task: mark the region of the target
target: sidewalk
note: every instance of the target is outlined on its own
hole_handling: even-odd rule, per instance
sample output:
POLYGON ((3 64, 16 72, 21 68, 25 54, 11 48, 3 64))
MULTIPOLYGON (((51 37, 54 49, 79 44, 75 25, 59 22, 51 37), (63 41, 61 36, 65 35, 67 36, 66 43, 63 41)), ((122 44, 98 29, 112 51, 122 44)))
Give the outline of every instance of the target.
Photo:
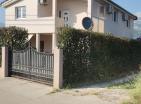
POLYGON ((53 90, 52 88, 46 85, 44 85, 28 81, 14 78, 6 78, 4 79, 0 79, 0 104, 120 104, 120 101, 124 99, 124 96, 126 99, 126 91, 118 90, 111 90, 104 88, 93 88, 87 89, 87 88, 68 90, 62 90, 61 92, 51 93, 53 90))

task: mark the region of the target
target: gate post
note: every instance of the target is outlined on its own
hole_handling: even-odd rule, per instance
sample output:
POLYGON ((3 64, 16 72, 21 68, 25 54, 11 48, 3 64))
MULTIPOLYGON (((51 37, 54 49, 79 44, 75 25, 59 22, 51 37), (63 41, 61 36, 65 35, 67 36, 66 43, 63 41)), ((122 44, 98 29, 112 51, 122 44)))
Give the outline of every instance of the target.
POLYGON ((8 77, 8 47, 4 46, 2 48, 2 61, 1 66, 2 66, 0 70, 0 76, 1 78, 8 77))
POLYGON ((56 48, 54 51, 54 75, 53 82, 53 86, 55 89, 59 89, 63 87, 63 50, 61 49, 56 48))

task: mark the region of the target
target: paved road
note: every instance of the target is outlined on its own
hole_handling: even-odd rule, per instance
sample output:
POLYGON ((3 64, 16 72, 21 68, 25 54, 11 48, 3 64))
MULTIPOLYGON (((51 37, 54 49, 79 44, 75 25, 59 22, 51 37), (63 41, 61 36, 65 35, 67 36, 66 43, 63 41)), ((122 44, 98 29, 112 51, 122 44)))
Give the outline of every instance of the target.
MULTIPOLYGON (((98 97, 98 93, 92 93, 94 92, 90 89, 87 93, 85 89, 84 93, 83 90, 79 92, 80 91, 74 90, 63 91, 56 93, 49 93, 53 90, 51 87, 44 85, 24 80, 13 78, 6 78, 4 79, 0 79, 0 104, 114 104, 119 104, 119 102, 117 103, 118 99, 117 100, 118 96, 114 98, 114 94, 112 99, 105 98, 104 96, 98 97), (101 98, 103 97, 104 99, 101 98)), ((109 95, 114 93, 109 93, 107 92, 108 96, 109 95)), ((119 92, 117 93, 121 94, 119 92)), ((107 96, 106 94, 105 96, 107 96)), ((122 95, 118 95, 120 96, 122 95)))

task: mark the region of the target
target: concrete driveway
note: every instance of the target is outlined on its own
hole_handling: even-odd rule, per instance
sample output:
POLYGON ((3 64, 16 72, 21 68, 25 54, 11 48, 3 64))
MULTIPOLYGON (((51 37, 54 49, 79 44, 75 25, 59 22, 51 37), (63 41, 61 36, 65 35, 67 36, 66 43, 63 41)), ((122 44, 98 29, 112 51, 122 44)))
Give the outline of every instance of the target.
POLYGON ((111 91, 103 89, 102 89, 98 92, 94 92, 97 91, 99 90, 97 89, 81 89, 67 90, 63 90, 60 92, 54 93, 50 93, 54 90, 50 87, 45 85, 32 82, 24 80, 13 78, 6 78, 4 79, 0 79, 0 104, 120 104, 120 98, 123 98, 122 95, 125 96, 124 93, 119 90, 115 91, 111 91), (113 94, 112 95, 112 96, 109 95, 113 94))
MULTIPOLYGON (((48 86, 41 84, 36 83, 24 80, 15 78, 6 78, 4 79, 0 79, 0 104, 33 104, 31 103, 29 102, 33 102, 33 101, 38 99, 41 98, 47 94, 52 91, 52 88, 48 86)), ((32 103, 34 104, 36 103, 32 103)))

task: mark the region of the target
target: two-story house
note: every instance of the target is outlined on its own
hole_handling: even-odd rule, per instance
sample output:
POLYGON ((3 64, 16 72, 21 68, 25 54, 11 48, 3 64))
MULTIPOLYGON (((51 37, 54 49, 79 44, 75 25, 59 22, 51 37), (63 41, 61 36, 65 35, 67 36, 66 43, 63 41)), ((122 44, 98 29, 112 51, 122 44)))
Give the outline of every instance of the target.
MULTIPOLYGON (((84 25, 83 27, 82 22, 83 21, 85 17, 89 17, 91 21, 92 25, 93 23, 91 30, 96 31, 94 32, 110 33, 114 34, 116 36, 121 36, 129 38, 132 38, 133 32, 133 28, 134 20, 137 20, 137 17, 123 8, 118 5, 111 0, 6 0, 0 4, 0 6, 5 8, 5 25, 6 27, 11 26, 23 27, 27 29, 29 33, 28 39, 31 43, 32 47, 36 48, 38 52, 43 51, 47 53, 53 53, 54 55, 54 71, 53 69, 54 76, 53 81, 54 79, 54 86, 58 87, 62 86, 63 79, 62 76, 63 71, 62 65, 63 67, 62 58, 62 54, 61 50, 57 48, 56 40, 57 38, 57 31, 59 27, 67 26, 79 29, 84 29, 84 25)), ((35 63, 38 63, 42 60, 36 60, 39 61, 35 63)), ((36 68, 33 70, 37 70, 37 66, 36 68)))
POLYGON ((5 8, 6 15, 5 18, 6 18, 5 25, 8 26, 15 26, 27 28, 30 35, 29 36, 29 41, 31 41, 33 47, 37 47, 36 48, 38 51, 53 52, 54 48, 55 46, 56 48, 56 38, 57 28, 65 26, 68 26, 79 29, 84 29, 82 23, 83 18, 85 17, 89 17, 91 18, 93 22, 93 26, 92 30, 96 32, 108 33, 112 33, 116 36, 120 36, 130 38, 132 38, 133 32, 134 20, 137 20, 137 17, 118 5, 111 0, 5 0, 5 1, 1 3, 1 6, 5 8))

